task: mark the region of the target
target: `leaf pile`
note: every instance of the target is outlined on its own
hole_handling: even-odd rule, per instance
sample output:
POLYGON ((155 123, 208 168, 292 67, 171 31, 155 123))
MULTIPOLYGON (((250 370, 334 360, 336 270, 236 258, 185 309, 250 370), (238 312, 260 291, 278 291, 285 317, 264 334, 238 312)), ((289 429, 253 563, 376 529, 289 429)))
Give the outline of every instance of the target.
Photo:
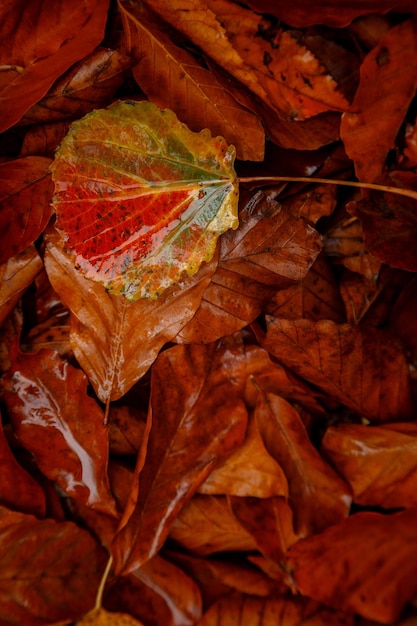
POLYGON ((404 626, 417 620, 417 513, 416 334, 417 295, 416 201, 404 195, 314 183, 314 178, 355 180, 417 191, 417 15, 412 1, 355 3, 212 0, 119 0, 113 2, 17 1, 0 7, 0 138, 1 326, 0 625, 47 626, 76 623, 138 623, 147 626, 273 625, 404 626), (166 226, 162 240, 139 225, 144 207, 157 226, 181 222, 178 205, 192 216, 180 235, 166 226), (136 124, 150 128, 146 177, 138 178, 134 157, 139 151, 136 124), (273 183, 272 176, 311 176, 311 184, 273 183), (204 217, 194 210, 209 190, 213 200, 204 217), (95 601, 110 557, 111 566, 101 601, 95 601), (145 270, 140 240, 156 262, 145 270), (171 151, 163 169, 158 149, 171 151), (91 264, 83 267, 79 260, 87 250, 91 264))

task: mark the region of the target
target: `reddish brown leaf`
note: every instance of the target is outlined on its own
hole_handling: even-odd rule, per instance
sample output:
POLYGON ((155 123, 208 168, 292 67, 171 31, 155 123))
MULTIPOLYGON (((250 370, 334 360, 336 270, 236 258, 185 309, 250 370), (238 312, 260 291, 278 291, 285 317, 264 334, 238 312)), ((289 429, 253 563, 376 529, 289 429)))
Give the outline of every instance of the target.
POLYGON ((288 320, 268 317, 268 332, 263 346, 282 363, 332 397, 371 420, 378 422, 413 419, 414 408, 411 396, 408 366, 401 346, 392 334, 379 329, 355 327, 345 324, 337 324, 331 321, 288 320))
POLYGON ((218 464, 199 488, 199 493, 208 494, 225 494, 239 496, 252 496, 258 498, 266 498, 276 495, 288 496, 288 486, 286 478, 281 468, 267 452, 260 436, 256 421, 250 417, 245 439, 241 446, 222 462, 218 464))
POLYGON ((41 155, 45 157, 53 158, 56 149, 67 133, 69 129, 69 122, 61 121, 63 122, 54 122, 34 125, 27 129, 22 144, 19 157, 24 157, 34 155, 41 155))
POLYGON ((85 614, 93 605, 96 592, 104 568, 106 556, 102 549, 89 533, 70 522, 58 523, 51 519, 39 520, 32 516, 19 513, 0 507, 0 562, 2 573, 0 588, 0 607, 3 623, 12 626, 48 626, 52 623, 75 620, 85 614))
POLYGON ((247 422, 247 413, 241 398, 245 377, 244 358, 237 350, 212 344, 208 346, 178 346, 161 353, 152 369, 150 409, 153 422, 145 464, 139 478, 139 497, 136 506, 127 523, 115 539, 113 550, 117 570, 126 572, 136 569, 154 555, 159 550, 180 510, 208 475, 217 462, 229 454, 243 440, 247 422))
POLYGON ((289 484, 289 503, 294 513, 294 526, 297 534, 304 536, 321 531, 331 525, 335 524, 348 515, 351 502, 350 488, 322 458, 309 440, 305 427, 297 411, 285 400, 272 394, 260 394, 255 414, 265 446, 269 452, 283 468, 289 484))
POLYGON ((115 612, 109 612, 101 608, 99 609, 95 608, 81 619, 76 622, 76 626, 144 626, 143 623, 136 620, 125 613, 115 612))
POLYGON ((417 336, 415 332, 415 321, 417 318, 417 279, 415 275, 411 281, 401 294, 395 303, 390 318, 390 326, 402 340, 407 349, 411 354, 414 361, 417 362, 417 336))
POLYGON ((353 424, 341 424, 336 427, 331 427, 326 431, 322 444, 323 452, 338 472, 352 487, 354 502, 367 506, 377 506, 389 509, 400 508, 417 508, 417 426, 413 423, 399 423, 380 426, 365 426, 353 424))
POLYGON ((126 75, 126 71, 132 64, 132 60, 124 55, 118 50, 102 47, 98 47, 73 66, 55 82, 46 95, 26 112, 20 123, 25 124, 35 124, 46 123, 50 124, 54 121, 71 120, 81 117, 95 108, 101 108, 111 103, 115 93, 122 83, 126 75))
POLYGON ((2 115, 0 130, 4 130, 16 123, 29 108, 33 104, 43 97, 54 81, 75 62, 91 52, 102 41, 107 14, 108 1, 88 0, 82 5, 76 0, 70 0, 64 4, 53 0, 38 0, 28 3, 23 0, 17 2, 8 2, 2 5, 0 13, 0 63, 1 67, 0 100, 2 107, 2 115))
POLYGON ((161 108, 170 108, 189 128, 197 132, 204 128, 210 128, 213 134, 224 136, 228 143, 235 145, 238 159, 262 161, 264 153, 264 131, 259 118, 236 101, 217 79, 213 72, 202 65, 188 52, 174 43, 166 32, 166 26, 151 13, 142 2, 121 1, 119 5, 131 53, 138 62, 132 71, 135 79, 151 101, 161 108))
POLYGON ((257 317, 266 301, 280 288, 284 288, 303 278, 321 250, 322 242, 320 235, 301 218, 297 219, 282 205, 260 192, 251 199, 240 213, 241 224, 237 232, 224 234, 221 241, 219 265, 206 290, 199 308, 190 323, 183 328, 177 339, 183 341, 213 341, 226 334, 230 334, 250 323, 257 317))
POLYGON ((22 353, 13 361, 6 385, 6 400, 13 427, 22 445, 34 455, 40 470, 66 493, 97 510, 116 515, 115 505, 109 489, 107 475, 108 449, 107 432, 102 411, 94 400, 87 395, 87 378, 83 372, 64 361, 51 351, 44 350, 32 355, 22 353))
POLYGON ((76 270, 71 258, 63 251, 63 241, 56 231, 48 232, 45 265, 51 283, 64 302, 71 310, 71 344, 78 361, 85 371, 99 398, 105 402, 109 399, 115 400, 123 396, 148 369, 164 344, 172 339, 195 313, 205 288, 217 264, 217 259, 203 266, 193 278, 186 277, 178 284, 167 290, 157 301, 141 300, 130 304, 122 297, 109 295, 102 286, 85 278, 76 270))
POLYGON ((203 556, 218 552, 225 552, 252 551, 257 550, 257 544, 253 538, 237 520, 231 511, 226 498, 222 496, 209 496, 196 494, 183 509, 173 524, 170 530, 170 537, 188 550, 203 556))
POLYGON ((400 616, 406 604, 415 598, 417 591, 417 510, 413 509, 390 515, 384 515, 366 512, 357 514, 317 535, 301 541, 290 548, 287 563, 298 590, 303 594, 344 611, 352 611, 370 619, 389 624, 395 622, 400 616))
POLYGON ((299 536, 294 533, 292 512, 285 498, 276 497, 263 499, 231 497, 229 500, 234 514, 239 522, 253 537, 261 553, 275 562, 279 562, 290 546, 298 540, 299 536))
POLYGON ((4 238, 2 249, 0 253, 0 263, 5 262, 11 257, 22 251, 35 241, 43 231, 49 220, 52 212, 50 201, 53 189, 49 171, 50 159, 42 157, 27 157, 0 164, 0 180, 1 184, 0 199, 0 229, 4 238))
POLYGON ((0 477, 0 499, 1 505, 6 506, 18 511, 35 515, 39 517, 44 517, 46 510, 46 502, 45 495, 41 487, 31 475, 20 465, 11 451, 5 435, 2 423, 0 421, 0 464, 2 469, 0 477))
POLYGON ((393 147, 394 141, 417 87, 417 66, 408 62, 417 55, 417 21, 411 18, 390 29, 363 61, 360 72, 360 83, 349 112, 342 115, 341 136, 348 156, 354 161, 356 175, 360 181, 374 182, 381 173, 389 150, 393 147), (370 145, 372 149, 372 158, 369 158, 370 145))
POLYGON ((43 265, 41 259, 34 245, 32 245, 15 256, 10 258, 4 263, 0 265, 0 326, 15 306, 23 294, 36 277, 42 271, 43 265))
POLYGON ((343 613, 339 613, 306 598, 294 598, 286 596, 279 597, 259 598, 243 594, 235 593, 222 598, 212 605, 197 626, 228 626, 232 624, 236 626, 295 626, 311 626, 354 626, 354 617, 343 613))

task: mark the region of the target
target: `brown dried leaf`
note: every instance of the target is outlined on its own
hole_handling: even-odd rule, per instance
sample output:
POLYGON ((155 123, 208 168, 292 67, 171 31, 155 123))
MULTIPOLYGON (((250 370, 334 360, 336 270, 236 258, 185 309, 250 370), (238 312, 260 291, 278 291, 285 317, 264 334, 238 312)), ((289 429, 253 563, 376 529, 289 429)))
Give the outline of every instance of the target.
POLYGON ((222 237, 218 267, 205 291, 199 308, 190 323, 183 328, 177 337, 177 341, 201 341, 208 342, 241 329, 257 317, 272 294, 280 288, 284 288, 303 278, 319 253, 322 245, 321 236, 301 218, 297 219, 282 205, 269 198, 266 194, 259 191, 246 205, 240 213, 240 227, 235 231, 227 233, 222 237))
POLYGON ((360 181, 374 182, 382 172, 388 152, 392 149, 394 141, 417 87, 417 65, 408 61, 417 57, 417 23, 415 19, 409 19, 390 29, 365 58, 360 70, 360 83, 349 112, 343 114, 341 126, 341 136, 348 156, 354 161, 356 175, 360 181))
POLYGON ((216 552, 241 551, 251 551, 256 550, 257 546, 252 536, 240 525, 228 506, 227 499, 223 496, 213 496, 196 494, 182 510, 170 529, 170 537, 190 551, 202 556, 208 555, 216 552))
POLYGON ((0 12, 0 99, 2 111, 0 130, 4 130, 15 124, 30 107, 42 98, 55 80, 74 63, 92 51, 102 40, 107 17, 108 1, 88 0, 82 4, 75 0, 69 0, 64 3, 53 0, 38 0, 28 3, 23 0, 3 3, 0 12))
POLYGON ((187 277, 166 291, 156 301, 142 300, 132 303, 122 297, 109 295, 101 285, 87 279, 76 270, 72 258, 64 252, 62 238, 54 231, 50 231, 46 238, 45 266, 50 280, 54 288, 71 311, 71 342, 76 358, 87 374, 99 398, 104 402, 109 399, 114 400, 124 395, 147 370, 164 344, 172 339, 194 314, 206 286, 216 266, 216 260, 204 265, 192 278, 187 277))
POLYGON ((267 319, 268 330, 264 344, 265 348, 282 363, 302 377, 337 400, 371 420, 377 422, 396 421, 412 419, 414 415, 414 406, 411 396, 408 366, 402 347, 392 334, 380 329, 355 327, 326 320, 315 322, 308 320, 286 320, 271 317, 267 319))
POLYGON ((119 0, 119 5, 131 53, 138 62, 133 69, 133 75, 150 100, 160 108, 168 108, 174 111, 182 122, 195 132, 205 128, 210 128, 212 134, 224 136, 227 142, 235 146, 237 158, 245 160, 262 161, 264 154, 264 132, 260 118, 238 103, 221 84, 211 70, 207 69, 188 52, 174 43, 166 32, 166 26, 150 12, 142 2, 125 0, 119 0))
POLYGON ((104 609, 94 609, 82 618, 74 623, 78 626, 144 626, 143 623, 138 621, 125 613, 113 612, 109 612, 104 609))
POLYGON ((36 240, 43 231, 49 220, 52 213, 50 202, 53 187, 49 171, 50 159, 42 157, 27 157, 0 164, 0 181, 1 185, 0 198, 0 228, 3 238, 3 244, 0 254, 0 264, 24 250, 36 240))
POLYGON ((32 245, 15 256, 10 258, 4 263, 0 265, 0 326, 4 321, 15 306, 23 294, 35 278, 42 270, 43 266, 42 261, 34 245, 32 245))
POLYGON ((350 488, 323 459, 310 441, 304 425, 297 411, 285 400, 272 394, 260 394, 255 413, 256 419, 266 448, 282 467, 287 478, 289 486, 289 502, 294 514, 294 525, 297 535, 306 536, 319 532, 331 525, 335 524, 348 515, 351 502, 350 488))
POLYGON ((298 542, 289 549, 287 564, 298 590, 303 594, 343 611, 350 611, 376 621, 389 624, 395 622, 400 616, 406 604, 415 598, 417 591, 417 509, 411 509, 390 515, 366 512, 357 513, 341 523, 329 528, 320 534, 298 542))
POLYGON ((354 424, 340 424, 327 430, 322 442, 322 451, 338 472, 352 487, 354 502, 367 506, 377 506, 389 509, 400 508, 417 508, 417 427, 415 423, 399 423, 380 426, 365 426, 354 424))
POLYGON ((170 527, 181 509, 205 479, 219 460, 230 454, 243 440, 247 423, 247 412, 241 397, 245 376, 244 356, 237 349, 212 345, 208 346, 193 345, 172 347, 160 354, 152 369, 150 406, 148 418, 152 415, 153 426, 150 432, 146 460, 139 477, 139 496, 135 507, 128 520, 115 539, 113 549, 116 571, 132 572, 154 556, 160 548, 168 534, 170 527))

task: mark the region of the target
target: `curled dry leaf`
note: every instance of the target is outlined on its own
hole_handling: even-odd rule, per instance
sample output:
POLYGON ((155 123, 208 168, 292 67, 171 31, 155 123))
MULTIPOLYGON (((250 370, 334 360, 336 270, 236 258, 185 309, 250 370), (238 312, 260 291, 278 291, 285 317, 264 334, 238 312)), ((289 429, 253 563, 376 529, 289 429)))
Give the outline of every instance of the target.
POLYGON ((0 325, 2 324, 13 309, 23 294, 43 268, 42 261, 34 245, 32 245, 7 261, 0 265, 0 325))
POLYGON ((150 434, 145 463, 139 477, 139 496, 130 517, 113 542, 113 554, 116 570, 126 572, 135 570, 157 553, 167 536, 171 526, 181 509, 220 460, 232 452, 243 440, 247 423, 247 411, 240 397, 244 383, 244 358, 234 350, 212 344, 208 346, 178 346, 169 349, 160 354, 152 369, 150 408, 153 424, 150 434))
POLYGON ((367 327, 363 329, 345 324, 337 324, 329 320, 314 322, 307 320, 288 320, 270 317, 267 319, 268 331, 263 346, 283 364, 320 389, 359 414, 375 422, 397 421, 411 419, 414 415, 414 406, 411 394, 408 367, 402 347, 395 337, 383 330, 367 327))
POLYGON ((353 424, 342 424, 328 428, 322 442, 322 451, 338 472, 351 486, 355 503, 366 506, 377 506, 389 509, 417 507, 417 427, 415 423, 386 424, 382 426, 365 426, 353 424))
POLYGON ((0 101, 2 110, 0 129, 2 131, 15 124, 30 107, 42 98, 56 79, 74 63, 88 54, 100 43, 103 37, 107 17, 108 1, 88 0, 82 5, 76 0, 70 0, 64 3, 53 0, 38 0, 28 3, 23 0, 16 2, 3 4, 0 11, 0 55, 1 77, 0 101))
POLYGON ((87 374, 98 396, 103 402, 120 398, 141 378, 154 361, 163 345, 173 339, 192 316, 198 307, 205 288, 216 266, 217 259, 205 264, 195 276, 185 278, 177 285, 170 288, 155 301, 145 299, 132 303, 123 298, 108 294, 104 287, 86 278, 75 269, 72 259, 63 249, 63 240, 56 231, 51 230, 46 237, 47 247, 45 257, 45 266, 50 280, 55 290, 71 311, 71 344, 77 359, 87 374))
POLYGON ((115 504, 109 488, 107 474, 108 450, 107 429, 104 424, 104 414, 95 401, 87 395, 87 378, 84 373, 58 357, 54 351, 42 350, 35 354, 21 354, 12 360, 12 365, 5 384, 5 396, 9 415, 18 438, 24 447, 35 456, 38 466, 44 474, 58 485, 65 493, 98 510, 111 515, 116 515, 115 504))
POLYGON ((369 619, 388 624, 394 623, 400 616, 406 604, 414 599, 417 593, 417 509, 412 509, 389 515, 366 512, 357 513, 341 523, 330 528, 320 534, 298 542, 289 549, 287 565, 295 582, 296 588, 303 594, 344 611, 356 613, 369 619), (314 569, 314 577, 310 574, 314 569))
POLYGON ((51 160, 47 158, 34 156, 6 162, 0 164, 0 180, 1 184, 0 199, 0 228, 3 238, 3 244, 0 253, 0 264, 24 250, 30 245, 41 235, 49 220, 52 212, 50 205, 50 200, 52 193, 52 184, 49 172, 51 160))
POLYGON ((283 399, 270 393, 262 393, 259 397, 255 415, 264 444, 271 455, 281 465, 287 478, 289 487, 289 503, 294 513, 294 525, 297 535, 306 536, 319 532, 331 525, 336 524, 348 515, 351 502, 350 488, 323 459, 310 441, 304 425, 297 411, 283 399))
POLYGON ((11 626, 48 626, 52 623, 75 620, 81 617, 89 610, 94 603, 95 593, 105 566, 106 554, 90 534, 71 522, 58 523, 52 519, 38 520, 33 516, 15 512, 0 506, 0 562, 2 574, 0 589, 0 604, 3 616, 7 616, 7 624, 11 626))
POLYGON ((301 218, 296 218, 286 208, 260 191, 250 200, 240 212, 240 227, 235 231, 227 233, 222 237, 220 248, 220 257, 218 267, 204 293, 200 306, 192 320, 180 332, 177 341, 200 341, 209 342, 239 330, 254 320, 260 313, 264 305, 278 289, 286 287, 303 278, 321 250, 322 244, 322 237, 301 218))
POLYGON ((61 145, 51 167, 55 188, 53 202, 57 215, 57 227, 64 235, 66 248, 73 256, 76 267, 83 275, 105 286, 114 295, 122 294, 132 301, 145 297, 156 298, 166 289, 179 281, 183 272, 191 276, 197 272, 203 262, 213 259, 218 236, 227 230, 238 226, 237 210, 238 190, 233 164, 235 151, 221 137, 213 138, 209 130, 193 133, 168 109, 160 110, 149 102, 121 101, 106 109, 94 111, 75 123, 61 145))
POLYGON ((394 145, 394 141, 417 88, 417 66, 408 62, 417 55, 417 23, 413 18, 391 28, 388 32, 371 51, 362 63, 360 71, 360 83, 350 110, 342 116, 341 136, 348 155, 354 161, 356 175, 360 181, 374 182, 383 170, 387 155, 394 145), (369 149, 372 145, 372 158, 369 158, 369 149))
POLYGON ((212 71, 199 62, 187 51, 174 43, 165 31, 164 25, 142 2, 125 0, 120 0, 119 5, 131 53, 138 63, 132 71, 137 82, 147 95, 149 100, 161 108, 170 108, 193 132, 209 127, 214 135, 223 135, 227 142, 235 146, 237 158, 245 160, 258 161, 263 160, 265 134, 259 117, 238 103, 220 82, 212 71))

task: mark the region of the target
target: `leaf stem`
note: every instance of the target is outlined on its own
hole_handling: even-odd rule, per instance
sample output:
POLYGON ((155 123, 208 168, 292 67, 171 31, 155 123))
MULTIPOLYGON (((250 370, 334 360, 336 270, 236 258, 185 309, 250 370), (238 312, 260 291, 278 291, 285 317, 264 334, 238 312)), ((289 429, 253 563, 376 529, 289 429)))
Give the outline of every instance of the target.
POLYGON ((240 177, 237 179, 238 183, 259 182, 265 183, 270 182, 301 182, 313 184, 318 183, 329 184, 333 184, 358 188, 364 188, 373 190, 382 191, 417 199, 417 191, 388 186, 379 184, 354 181, 349 181, 337 179, 333 179, 305 177, 265 176, 256 176, 252 177, 240 177))
POLYGON ((113 560, 113 556, 110 556, 100 582, 96 597, 95 605, 94 609, 97 611, 102 608, 102 604, 105 585, 107 581, 111 568, 113 560))

